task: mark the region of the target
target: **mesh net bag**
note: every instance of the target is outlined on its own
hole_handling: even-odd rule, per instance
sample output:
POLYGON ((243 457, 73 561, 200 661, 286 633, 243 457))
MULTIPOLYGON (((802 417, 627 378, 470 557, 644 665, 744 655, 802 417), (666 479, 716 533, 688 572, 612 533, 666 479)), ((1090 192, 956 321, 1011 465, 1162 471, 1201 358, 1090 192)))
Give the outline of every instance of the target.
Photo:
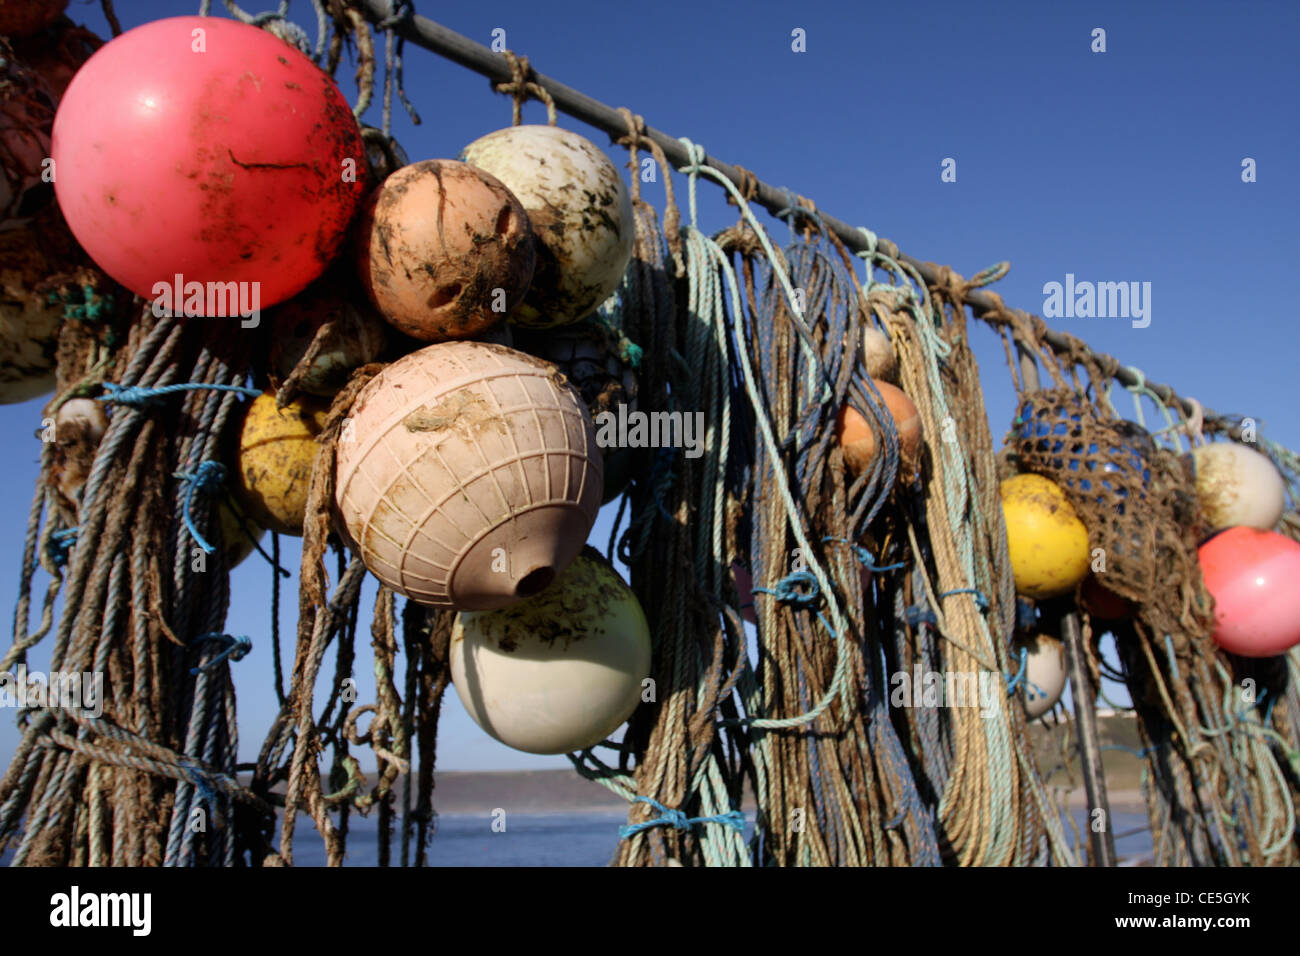
POLYGON ((1192 477, 1175 454, 1157 446, 1149 434, 1137 424, 1105 415, 1078 389, 1060 388, 1025 394, 1007 447, 1018 470, 1039 473, 1060 485, 1088 531, 1096 571, 1110 590, 1144 607, 1142 616, 1158 634, 1206 633, 1204 610, 1208 605, 1196 559, 1195 538, 1198 522, 1192 477))

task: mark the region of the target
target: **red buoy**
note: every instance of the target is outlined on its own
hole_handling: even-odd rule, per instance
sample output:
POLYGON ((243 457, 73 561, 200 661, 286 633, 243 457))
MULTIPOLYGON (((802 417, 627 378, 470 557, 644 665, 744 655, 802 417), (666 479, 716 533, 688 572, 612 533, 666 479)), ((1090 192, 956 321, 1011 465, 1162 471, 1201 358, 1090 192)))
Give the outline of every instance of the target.
POLYGON ((115 279, 142 297, 158 299, 160 284, 184 290, 186 301, 168 300, 163 307, 180 314, 234 315, 234 310, 214 311, 209 294, 193 299, 194 282, 225 296, 231 282, 258 310, 287 299, 318 277, 340 248, 365 186, 366 159, 358 125, 334 81, 297 50, 263 30, 220 18, 179 17, 146 23, 105 44, 77 72, 62 99, 54 123, 52 141, 56 195, 72 232, 94 261, 115 279))

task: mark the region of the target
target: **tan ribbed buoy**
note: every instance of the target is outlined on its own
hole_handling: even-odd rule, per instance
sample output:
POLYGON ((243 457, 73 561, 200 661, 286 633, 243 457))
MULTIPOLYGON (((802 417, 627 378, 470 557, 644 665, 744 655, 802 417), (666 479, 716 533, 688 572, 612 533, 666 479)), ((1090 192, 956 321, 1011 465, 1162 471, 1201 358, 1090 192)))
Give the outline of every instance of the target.
POLYGON ((581 551, 599 508, 603 487, 601 456, 590 419, 579 395, 550 364, 498 344, 466 341, 434 344, 389 365, 358 394, 337 446, 336 501, 341 516, 368 569, 386 586, 424 605, 465 610, 492 610, 533 595, 547 587, 581 551))

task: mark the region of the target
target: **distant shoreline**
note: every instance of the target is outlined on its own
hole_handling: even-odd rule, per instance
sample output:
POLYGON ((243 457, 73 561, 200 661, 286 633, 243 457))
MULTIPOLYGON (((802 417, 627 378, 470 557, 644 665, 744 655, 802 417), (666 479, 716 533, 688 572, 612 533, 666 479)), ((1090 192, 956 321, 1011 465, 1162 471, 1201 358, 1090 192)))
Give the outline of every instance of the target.
MULTIPOLYGON (((629 805, 627 801, 593 781, 589 781, 570 770, 557 769, 533 771, 436 771, 433 801, 435 810, 439 815, 458 816, 491 815, 497 808, 510 813, 542 814, 605 813, 616 815, 626 814, 629 805)), ((1146 812, 1141 790, 1115 788, 1108 792, 1109 804, 1114 810, 1128 812, 1146 812)), ((1067 802, 1071 809, 1087 808, 1087 798, 1081 785, 1068 792, 1067 802)), ((755 808, 748 792, 742 810, 750 814, 755 808)), ((399 777, 394 786, 399 802, 405 780, 399 777)), ((372 785, 375 774, 367 774, 368 785, 372 785)), ((1058 799, 1049 786, 1054 804, 1058 799)))

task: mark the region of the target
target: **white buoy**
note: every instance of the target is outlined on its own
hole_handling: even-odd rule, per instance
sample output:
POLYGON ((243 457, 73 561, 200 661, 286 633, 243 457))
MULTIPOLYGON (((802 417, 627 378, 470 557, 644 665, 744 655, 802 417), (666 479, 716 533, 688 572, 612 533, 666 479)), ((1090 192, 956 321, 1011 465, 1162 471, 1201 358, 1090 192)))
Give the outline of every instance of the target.
POLYGON ((889 337, 883 332, 870 325, 864 325, 862 332, 862 361, 869 377, 882 380, 897 385, 897 358, 889 337))
POLYGON ((1028 651, 1025 673, 1022 683, 1022 694, 1026 715, 1030 720, 1037 719, 1052 709, 1063 694, 1067 676, 1067 665, 1064 645, 1057 639, 1041 634, 1021 635, 1017 641, 1017 666, 1019 648, 1024 647, 1028 651))
POLYGON ((586 749, 603 741, 630 717, 640 702, 651 664, 651 642, 646 618, 634 594, 599 553, 587 547, 550 586, 535 596, 496 611, 462 612, 457 616, 450 642, 451 678, 465 709, 484 731, 511 748, 538 754, 560 754, 586 749))
POLYGON ((462 160, 495 176, 516 196, 528 214, 538 246, 533 281, 523 301, 508 318, 518 325, 545 327, 576 322, 595 310, 620 284, 631 258, 636 229, 629 192, 615 165, 595 144, 575 133, 553 126, 524 125, 497 130, 473 142, 461 153, 462 160))
POLYGON ((1280 519, 1285 507, 1285 486, 1281 475, 1271 461, 1259 452, 1234 442, 1218 442, 1197 447, 1191 452, 1195 465, 1197 493, 1203 515, 1212 529, 1240 526, 1272 531, 1280 519))

